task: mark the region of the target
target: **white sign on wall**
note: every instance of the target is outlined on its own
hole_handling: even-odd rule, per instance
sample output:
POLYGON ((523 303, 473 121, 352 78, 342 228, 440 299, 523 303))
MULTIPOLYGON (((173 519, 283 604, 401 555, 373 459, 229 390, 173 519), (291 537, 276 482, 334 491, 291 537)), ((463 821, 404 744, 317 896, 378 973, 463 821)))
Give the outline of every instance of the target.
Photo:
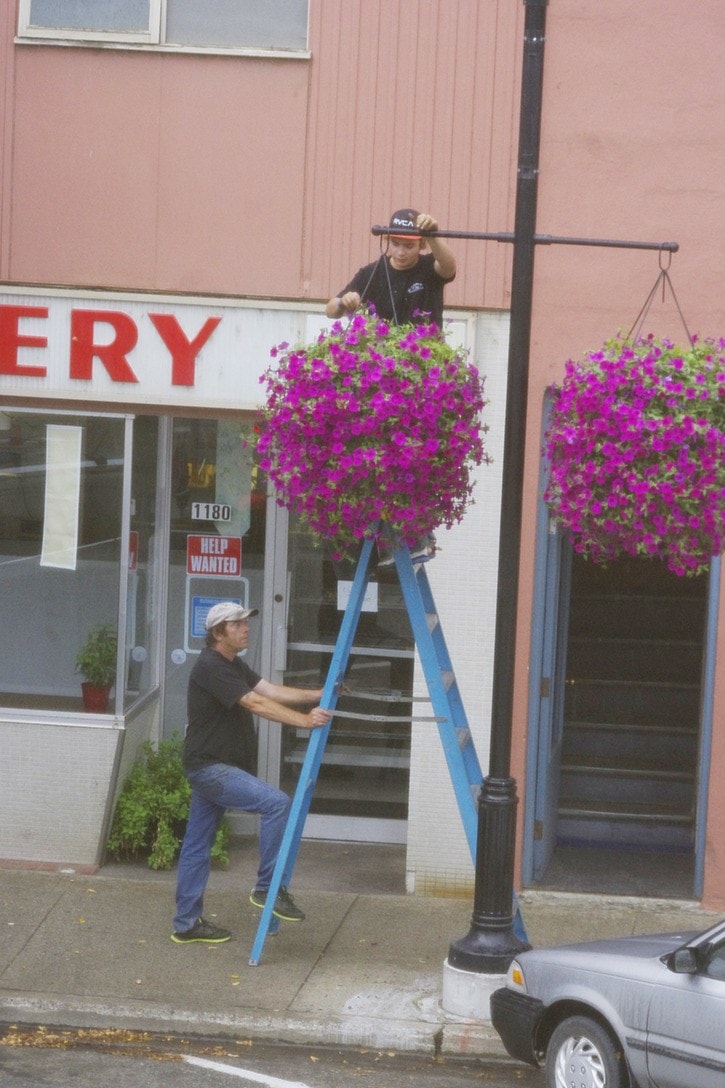
POLYGON ((186 301, 173 297, 143 297, 95 293, 47 292, 3 288, 0 292, 0 395, 18 397, 164 406, 256 409, 264 399, 260 379, 271 361, 270 350, 282 342, 300 342, 304 337, 307 318, 316 324, 317 314, 273 305, 249 305, 237 300, 186 301))

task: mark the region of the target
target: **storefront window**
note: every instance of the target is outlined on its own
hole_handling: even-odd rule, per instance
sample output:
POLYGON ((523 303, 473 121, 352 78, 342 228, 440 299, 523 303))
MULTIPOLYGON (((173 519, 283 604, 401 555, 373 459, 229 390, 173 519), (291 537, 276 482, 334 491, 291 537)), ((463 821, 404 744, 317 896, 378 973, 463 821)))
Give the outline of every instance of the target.
POLYGON ((117 636, 123 649, 124 683, 115 682, 126 706, 157 681, 151 629, 155 621, 152 604, 151 579, 156 480, 157 420, 0 409, 0 607, 5 635, 0 663, 0 706, 75 712, 82 708, 80 675, 75 658, 94 629, 101 625, 117 636), (132 464, 130 511, 124 518, 124 472, 127 464, 132 464), (125 526, 131 524, 131 543, 127 542, 125 526))

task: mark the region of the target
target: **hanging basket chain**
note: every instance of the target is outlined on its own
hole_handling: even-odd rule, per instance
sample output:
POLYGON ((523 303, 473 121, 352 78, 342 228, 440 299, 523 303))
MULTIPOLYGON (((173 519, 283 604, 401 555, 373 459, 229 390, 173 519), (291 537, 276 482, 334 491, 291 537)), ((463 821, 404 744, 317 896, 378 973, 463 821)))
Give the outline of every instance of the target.
POLYGON ((658 257, 659 265, 659 272, 654 284, 649 293, 627 336, 628 340, 637 342, 641 336, 643 327, 653 301, 661 284, 662 291, 662 302, 664 303, 668 286, 687 337, 688 343, 692 346, 694 342, 693 337, 690 332, 677 296, 669 272, 673 253, 669 250, 660 249, 658 257), (667 252, 667 263, 663 265, 663 257, 667 252))

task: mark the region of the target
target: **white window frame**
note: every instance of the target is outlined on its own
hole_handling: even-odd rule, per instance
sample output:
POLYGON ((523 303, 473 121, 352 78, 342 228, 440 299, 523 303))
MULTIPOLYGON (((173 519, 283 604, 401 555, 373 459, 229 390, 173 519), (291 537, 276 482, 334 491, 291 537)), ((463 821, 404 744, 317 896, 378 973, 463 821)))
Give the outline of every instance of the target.
MULTIPOLYGON (((111 48, 140 49, 168 52, 282 57, 296 59, 309 59, 311 55, 309 49, 302 50, 290 48, 261 49, 253 47, 235 46, 227 48, 220 46, 167 44, 165 40, 167 0, 149 0, 149 23, 147 31, 130 32, 69 29, 30 25, 31 0, 19 0, 18 32, 14 42, 21 45, 25 43, 54 45, 77 46, 91 45, 111 48)), ((307 11, 309 26, 310 8, 308 0, 307 11)))
POLYGON ((149 8, 148 30, 131 33, 118 31, 98 31, 75 29, 64 29, 30 25, 31 0, 20 0, 19 6, 18 39, 40 39, 46 41, 104 42, 108 43, 157 45, 161 42, 162 6, 165 14, 165 0, 148 0, 149 8))

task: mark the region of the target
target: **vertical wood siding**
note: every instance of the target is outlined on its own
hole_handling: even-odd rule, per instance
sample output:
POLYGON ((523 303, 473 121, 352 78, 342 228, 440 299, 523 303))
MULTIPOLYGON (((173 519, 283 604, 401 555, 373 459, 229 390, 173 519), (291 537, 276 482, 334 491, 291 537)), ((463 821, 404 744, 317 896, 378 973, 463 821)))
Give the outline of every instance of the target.
MULTIPOLYGON (((370 235, 370 225, 387 222, 391 211, 408 204, 436 215, 441 226, 457 230, 495 231, 512 229, 520 46, 523 5, 507 0, 368 0, 362 4, 341 0, 311 0, 310 42, 312 53, 305 179, 305 213, 302 280, 304 294, 327 298, 345 284, 353 271, 379 253, 379 241, 370 235)), ((459 261, 459 276, 447 292, 448 304, 501 308, 508 305, 509 246, 493 243, 453 241, 459 261)))
MULTIPOLYGON (((1 277, 9 281, 265 297, 326 299, 380 249, 369 229, 374 222, 387 222, 392 209, 409 204, 434 213, 450 229, 507 230, 511 228, 519 39, 524 5, 510 0, 310 0, 310 59, 217 56, 14 44, 14 13, 0 22, 0 51, 6 57, 5 108, 0 117, 3 162, 1 277)), ((499 308, 507 306, 508 245, 457 242, 460 274, 446 294, 449 304, 499 308)))

